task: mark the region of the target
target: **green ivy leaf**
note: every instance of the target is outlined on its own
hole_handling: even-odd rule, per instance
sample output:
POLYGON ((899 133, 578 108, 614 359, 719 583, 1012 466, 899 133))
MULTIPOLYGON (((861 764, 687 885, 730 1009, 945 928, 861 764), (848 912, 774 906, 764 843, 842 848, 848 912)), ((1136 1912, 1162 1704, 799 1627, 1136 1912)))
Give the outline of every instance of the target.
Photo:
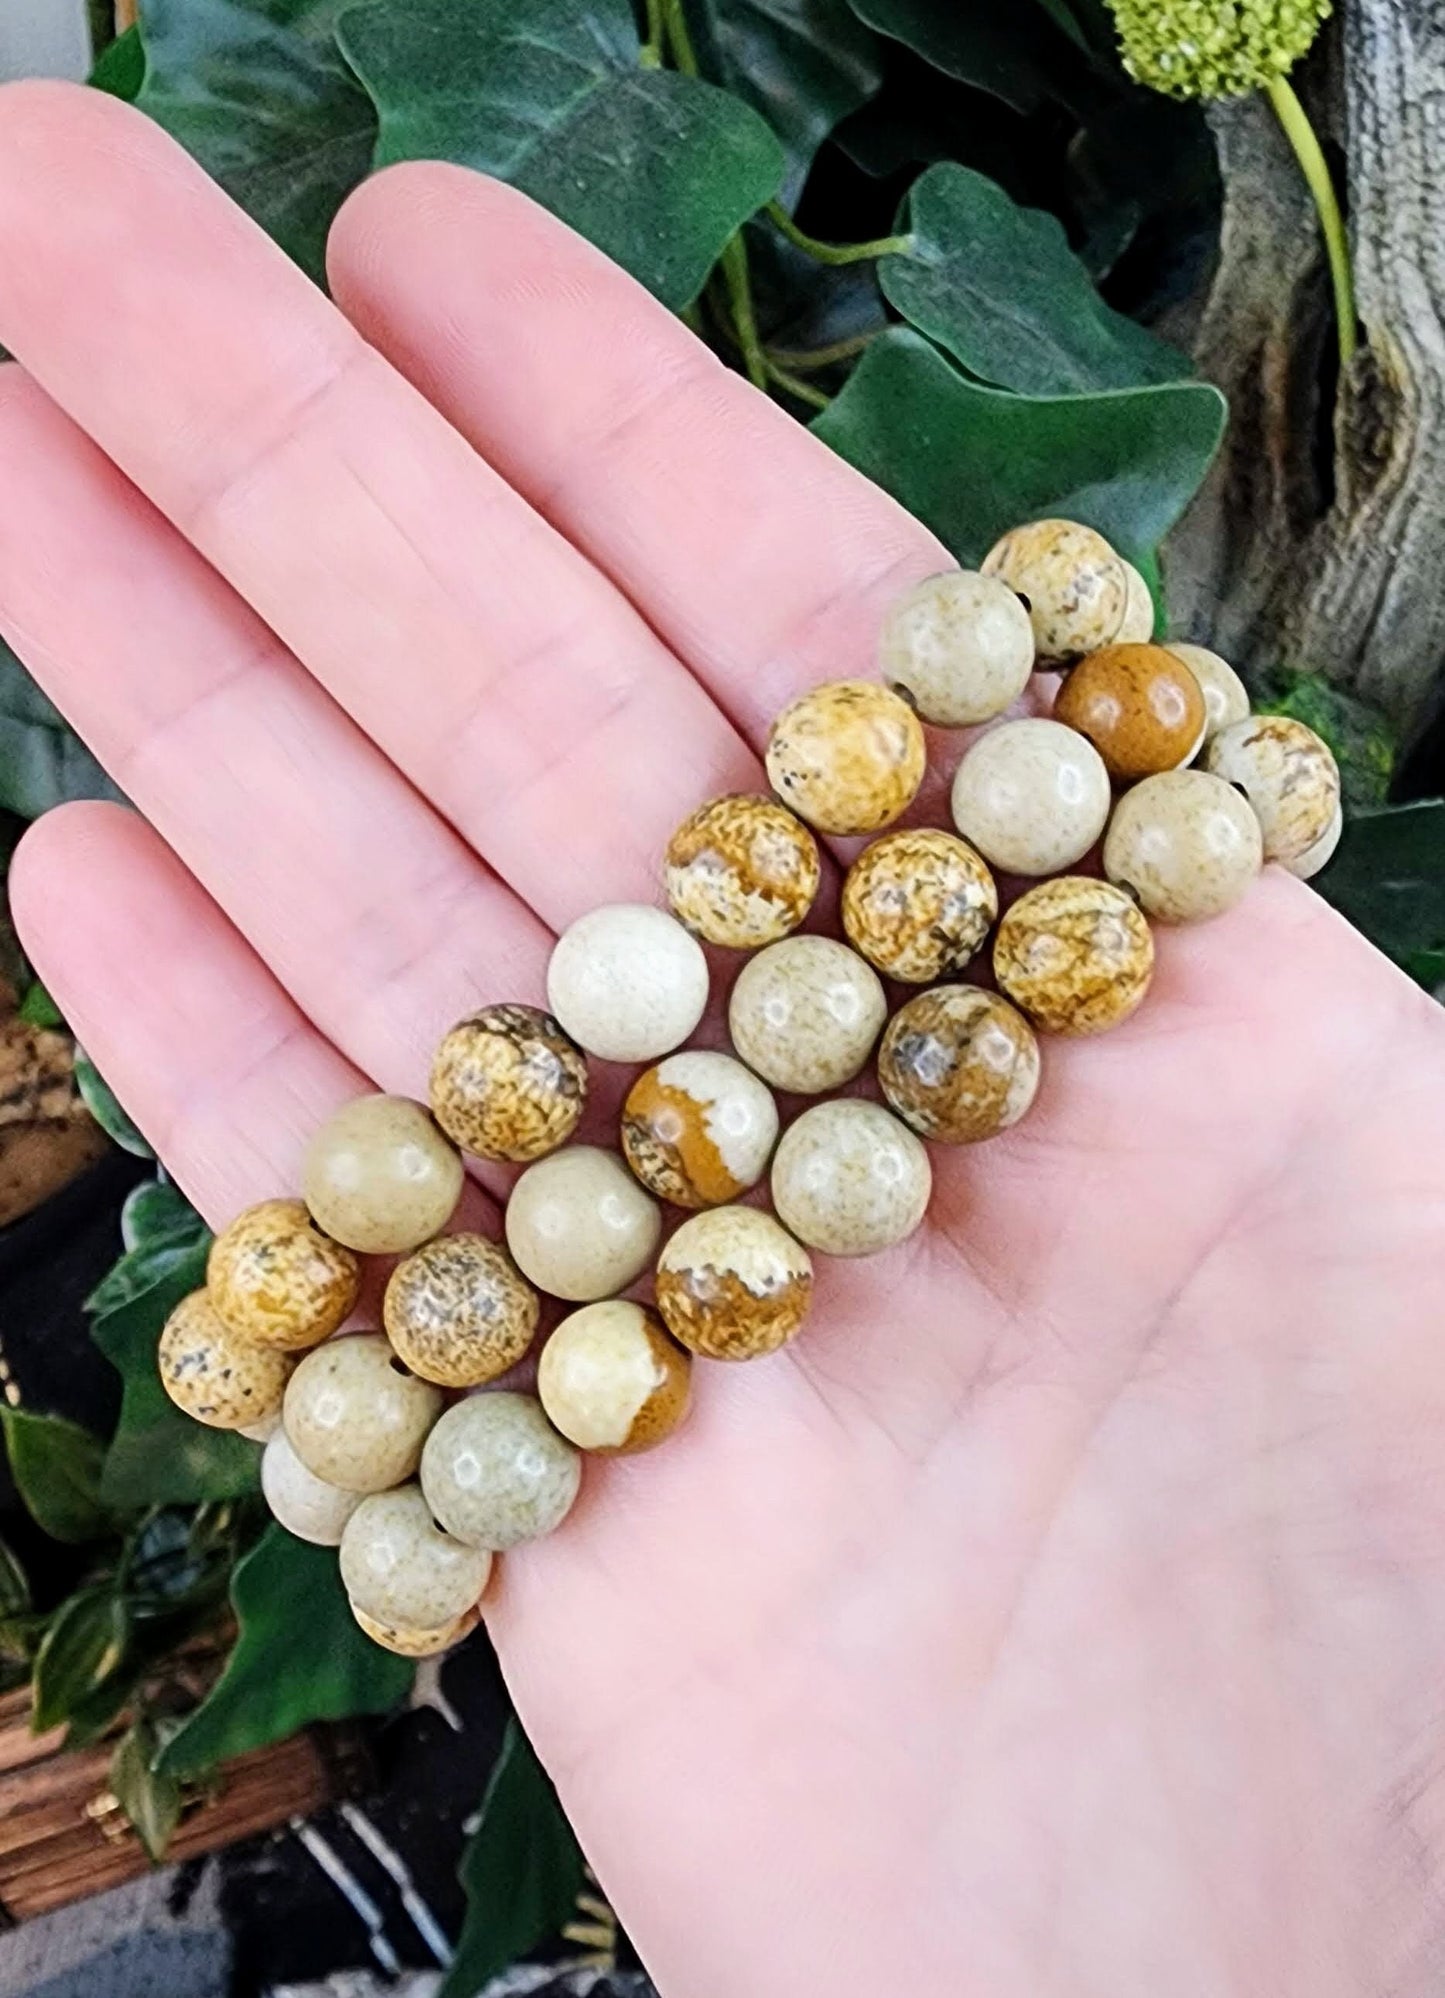
POLYGON ((180 1819, 183 1803, 182 1786, 173 1778, 159 1772, 152 1766, 161 1746, 152 1722, 140 1718, 127 1731, 116 1748, 110 1767, 110 1786, 152 1862, 159 1863, 180 1819))
POLYGON ((95 1120, 114 1143, 133 1155, 148 1158, 156 1156, 151 1147, 119 1103, 113 1092, 88 1057, 78 1049, 75 1062, 75 1079, 80 1094, 95 1120))
POLYGON ((22 1615, 30 1610, 32 1599, 28 1579, 18 1558, 4 1540, 0 1538, 0 1622, 22 1615))
POLYGON ((510 1721, 481 1807, 477 1826, 463 1856, 459 1876, 467 1894, 467 1911, 454 1962, 442 1982, 437 1998, 474 1998, 494 1977, 559 1932, 570 1919, 585 1877, 583 1856, 550 1783, 515 1716, 510 1721))
POLYGON ((1021 112, 1032 112, 1054 97, 1067 102, 1085 93, 1086 62, 1081 62, 1077 33, 1063 31, 1054 7, 1036 10, 1015 0, 899 0, 850 0, 853 10, 866 25, 912 49, 932 67, 984 91, 1021 112))
POLYGON ((134 1186, 123 1204, 120 1223, 123 1246, 130 1252, 179 1234, 188 1234, 196 1241, 208 1233, 200 1216, 172 1181, 160 1177, 134 1186))
POLYGON ((33 981, 25 992, 18 1009, 18 1018, 27 1025, 46 1030, 59 1030, 65 1026, 64 1019, 50 994, 39 981, 33 981))
POLYGON ((1146 561, 1199 486, 1217 447, 1226 412, 1220 392, 1204 383, 1166 385, 1086 396, 1036 398, 1010 394, 966 381, 932 345, 907 328, 893 328, 871 344, 839 396, 812 426, 840 454, 889 491, 938 534, 962 564, 976 564, 1002 531, 1024 520, 1057 513, 1094 525, 1132 562, 1146 561))
POLYGON ((0 807, 29 820, 37 817, 61 803, 77 799, 118 799, 121 795, 81 740, 39 688, 11 648, 0 639, 0 807))
POLYGON ((87 80, 91 86, 132 103, 141 89, 145 74, 145 54, 138 25, 134 25, 110 41, 94 65, 87 80))
POLYGON ((33 1670, 33 1730, 40 1734, 68 1719, 78 1707, 116 1677, 123 1664, 130 1625, 125 1604, 111 1581, 75 1593, 54 1615, 36 1653, 33 1670))
POLYGON ((197 1213, 170 1182, 150 1181, 133 1188, 121 1211, 121 1233, 125 1251, 86 1301, 86 1309, 97 1319, 118 1310, 179 1269, 194 1270, 194 1250, 209 1248, 209 1232, 197 1213))
MULTIPOLYGON (((1417 973, 1430 971, 1434 954, 1445 948, 1445 800, 1433 800, 1348 815, 1339 850, 1316 884, 1324 897, 1382 950, 1417 973), (1410 963, 1417 955, 1424 961, 1418 967, 1410 963)), ((1427 975, 1421 982, 1436 983, 1427 975)))
POLYGON ((340 18, 340 46, 378 105, 381 121, 377 165, 410 158, 441 158, 484 170, 524 189, 628 269, 668 304, 679 308, 696 296, 727 240, 779 189, 785 164, 779 142, 755 110, 696 78, 639 66, 640 44, 627 0, 414 0, 404 9, 387 4, 351 9, 340 18))
POLYGON ((105 1447, 92 1433, 61 1417, 18 1408, 0 1407, 0 1418, 12 1475, 21 1497, 35 1522, 54 1540, 78 1544, 102 1537, 112 1524, 99 1492, 105 1447))
POLYGON ((182 1779, 198 1777, 224 1761, 288 1737, 313 1722, 386 1711, 403 1699, 413 1679, 413 1666, 366 1639, 349 1610, 334 1550, 305 1544, 273 1525, 234 1569, 231 1593, 240 1633, 222 1678, 161 1754, 157 1766, 165 1774, 182 1779))

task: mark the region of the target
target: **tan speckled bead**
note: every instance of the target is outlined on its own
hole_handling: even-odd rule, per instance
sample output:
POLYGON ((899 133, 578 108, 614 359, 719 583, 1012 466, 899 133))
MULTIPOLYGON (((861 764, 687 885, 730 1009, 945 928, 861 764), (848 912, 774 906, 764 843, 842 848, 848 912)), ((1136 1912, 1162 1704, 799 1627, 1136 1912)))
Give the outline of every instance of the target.
POLYGON ((1170 640, 1167 647, 1189 667, 1199 685, 1205 701, 1206 715, 1205 741, 1209 740, 1224 728, 1247 718, 1252 710, 1247 688, 1235 669, 1217 653, 1205 647, 1192 643, 1170 640))
POLYGON ((733 794, 710 801, 687 818, 672 836, 666 852, 667 893, 673 912, 696 936, 715 947, 758 949, 794 931, 808 915, 817 893, 821 872, 818 846, 807 826, 774 799, 754 794, 733 794))
POLYGON ((365 1494, 386 1491, 414 1473, 427 1434, 442 1410, 444 1399, 438 1388, 410 1374, 382 1335, 353 1334, 330 1342, 305 1357, 289 1380, 284 1406, 284 1430, 297 1456, 315 1476, 341 1489, 365 1494))
POLYGON ((1128 588, 1125 615, 1113 643, 1146 643, 1153 639, 1156 621, 1155 605, 1148 585, 1143 575, 1133 564, 1123 561, 1128 588))
POLYGON ((1152 977, 1155 950, 1148 924, 1131 897, 1111 883, 1067 875, 1032 888, 1005 913, 995 938, 994 969, 1000 989, 1038 1025, 1059 1035, 1082 1036, 1106 1031, 1129 1017, 1142 1002, 1152 977))
POLYGON ((1302 881, 1309 881, 1326 866, 1338 847, 1343 833, 1344 819, 1342 806, 1337 806, 1333 819, 1327 829, 1314 844, 1293 860, 1283 863, 1287 871, 1302 881))
POLYGON ((957 569, 929 577, 910 590, 887 612, 880 639, 880 673, 885 683, 909 701, 926 723, 953 728, 979 724, 1001 714, 1023 692, 1034 666, 1034 637, 1029 617, 1018 597, 1002 579, 957 569))
POLYGON ((257 1347, 238 1338, 215 1311, 207 1291, 197 1290, 184 1297, 172 1312, 160 1336, 157 1357, 162 1385, 171 1401, 198 1422, 217 1429, 238 1430, 258 1424, 279 1409, 295 1359, 278 1349, 257 1347))
POLYGON ((1208 745, 1206 759, 1208 770, 1244 791, 1261 824, 1265 860, 1286 863, 1299 859, 1328 832, 1341 801, 1340 775, 1334 756, 1322 739, 1304 724, 1288 716, 1255 716, 1221 730, 1208 745))
POLYGON ((1260 872, 1263 855, 1259 824, 1247 800, 1225 782, 1204 770, 1169 771, 1143 780, 1118 801, 1105 841, 1103 863, 1108 880, 1133 892, 1147 916, 1168 923, 1196 922, 1223 914, 1241 899, 1260 872))
POLYGON ((808 1247, 834 1256, 853 1257, 878 1253, 903 1241, 917 1229, 926 1214, 932 1186, 931 1166, 922 1143, 899 1119, 875 1103, 856 1098, 831 1100, 808 1108, 784 1133, 773 1165, 771 1185, 774 1206, 782 1223, 808 1247))
POLYGON ((362 1254, 401 1254, 440 1233, 460 1199, 464 1174, 458 1150, 442 1135, 423 1105, 405 1097, 377 1094, 359 1098, 341 1108, 319 1130, 308 1147, 303 1174, 304 1201, 317 1225, 331 1238, 362 1254))
POLYGON ((1206 709, 1202 691, 1190 668, 1170 649, 1152 644, 1116 644, 1091 654, 1071 670, 1061 687, 1053 712, 1056 720, 1078 731, 1095 745, 1112 777, 1125 783, 1185 765, 1197 753, 1206 731, 1206 709))
POLYGON ((522 1358, 534 1338, 540 1300, 502 1247, 475 1233, 455 1233, 430 1242, 398 1264, 387 1283, 384 1304, 384 1327, 397 1356, 420 1378, 451 1389, 476 1386, 495 1379, 522 1358))
POLYGON ((337 1330, 354 1308, 359 1287, 359 1267, 355 1253, 321 1233, 301 1200, 269 1200, 246 1210, 214 1239, 208 1258, 207 1281, 213 1306, 237 1337, 253 1345, 301 1351, 321 1343, 337 1330))
POLYGON ((361 1502, 362 1494, 342 1490, 316 1477, 296 1454, 283 1429, 278 1429, 267 1444, 261 1459, 261 1486, 268 1508, 279 1524, 294 1536, 315 1545, 338 1547, 346 1523, 361 1502))
POLYGON ((778 1134, 778 1113, 771 1093, 760 1079, 730 1055, 685 1049, 640 1075, 625 1100, 621 1124, 622 1149, 634 1173, 651 1193, 677 1206, 698 1208, 730 1202, 757 1183, 765 1172, 778 1134))
POLYGON ((419 1484, 413 1483, 363 1499, 347 1525, 340 1544, 340 1576, 352 1605, 385 1627, 435 1631, 455 1623, 473 1609, 489 1578, 492 1558, 486 1550, 464 1544, 439 1528, 419 1484))
POLYGON ((909 704, 877 681, 843 680, 817 686, 790 704, 772 726, 766 756, 769 781, 786 804, 816 829, 832 835, 866 834, 890 824, 910 805, 920 786, 926 766, 926 747, 920 722, 909 704))
POLYGON ((709 1210, 686 1221, 669 1240, 656 1268, 655 1289, 658 1309, 671 1334, 691 1352, 712 1359, 741 1361, 772 1353, 795 1335, 807 1313, 813 1289, 812 1263, 805 1249, 771 1216, 752 1208, 733 1206, 709 1210))
POLYGON ((1056 668, 1088 652, 1116 641, 1130 610, 1130 587, 1124 563, 1103 537, 1090 528, 1065 520, 1045 519, 1017 527, 997 542, 981 565, 984 573, 1000 576, 1025 602, 1030 614, 1040 668, 1056 668))
POLYGON ((551 1296, 574 1302, 594 1301, 625 1289, 650 1263, 661 1231, 661 1212, 615 1152, 579 1144, 527 1168, 512 1190, 505 1213, 506 1241, 516 1264, 532 1283, 551 1296))
POLYGON ((670 1436, 686 1416, 690 1403, 690 1358, 669 1336, 657 1314, 638 1303, 608 1299, 585 1307, 563 1320, 544 1345, 538 1368, 538 1395, 552 1424, 577 1447, 590 1452, 628 1454, 650 1449, 670 1436))
POLYGON ((425 1630, 383 1623, 353 1603, 349 1606, 356 1622, 365 1635, 382 1648, 402 1657, 421 1658, 437 1656, 453 1648, 475 1629, 480 1619, 479 1612, 474 1606, 452 1622, 435 1630, 425 1630))
POLYGON ((1039 1044, 1026 1018, 1001 995, 972 985, 952 984, 918 994, 893 1015, 879 1049, 878 1078, 890 1106, 916 1133, 933 1142, 958 1144, 984 1141, 1018 1122, 1034 1101, 1040 1074, 1039 1044))
POLYGON ((571 1137, 585 1106, 588 1078, 585 1056, 553 1016, 536 1007, 497 1003, 459 1022, 444 1036, 433 1061, 429 1099, 438 1124, 455 1143, 474 1156, 527 1164, 557 1149, 571 1137))
POLYGON ((776 1088, 812 1095, 840 1087, 861 1073, 886 1018, 887 1002, 878 975, 858 954, 832 939, 810 935, 785 939, 749 960, 736 980, 729 1002, 729 1029, 735 1050, 745 1063, 776 1088))
POLYGON ((1112 802, 1112 789, 1103 760, 1091 743, 1059 722, 1044 718, 1026 718, 1006 722, 978 737, 960 762, 952 786, 951 811, 959 833, 996 867, 1010 873, 1031 876, 1049 874, 1076 864, 1101 837, 1112 802))
POLYGON ((581 1482, 581 1460, 576 1449, 549 1424, 540 1403, 530 1395, 496 1392, 470 1397, 450 1409, 433 1430, 422 1459, 421 1481, 427 1504, 440 1525, 464 1544, 500 1553, 554 1531, 572 1508, 581 1482))
POLYGON ((842 897, 842 921, 850 943, 884 975, 905 982, 926 983, 963 968, 980 947, 999 911, 995 881, 979 855, 963 840, 937 829, 888 832, 865 849, 848 871, 842 897))

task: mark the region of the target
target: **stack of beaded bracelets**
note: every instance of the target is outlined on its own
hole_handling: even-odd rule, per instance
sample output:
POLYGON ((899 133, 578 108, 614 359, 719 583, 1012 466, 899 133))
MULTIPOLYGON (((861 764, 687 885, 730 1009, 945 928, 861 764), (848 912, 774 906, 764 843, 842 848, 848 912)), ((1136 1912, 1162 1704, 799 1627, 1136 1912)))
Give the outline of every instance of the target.
POLYGON ((581 1453, 642 1451, 673 1432, 689 1407, 691 1356, 737 1361, 774 1351, 795 1334, 811 1302, 813 1250, 850 1257, 898 1244, 922 1222, 932 1186, 925 1140, 955 1145, 989 1138, 1024 1115, 1039 1083, 1037 1028, 1064 1035, 1097 1034, 1133 1013, 1154 968, 1150 925, 1211 918, 1236 902, 1267 859, 1306 877, 1325 863, 1340 833, 1340 776, 1327 746, 1292 718, 1253 718, 1239 677, 1212 651, 1150 642, 1155 612, 1144 580, 1092 529, 1044 520, 1005 535, 978 572, 949 572, 920 583, 886 617, 879 680, 842 680, 804 693, 775 722, 766 757, 774 794, 710 801, 676 831, 665 855, 670 914, 644 904, 601 907, 570 926, 550 958, 548 1005, 494 1004, 451 1028, 436 1054, 427 1107, 381 1094, 347 1104, 313 1141, 300 1200, 270 1200, 244 1213, 214 1241, 206 1286, 177 1307, 159 1344, 162 1380, 175 1403, 202 1422, 266 1437, 262 1485, 277 1520, 304 1539, 335 1546, 357 1621, 377 1642, 410 1656, 442 1651, 473 1625, 494 1554, 556 1528, 579 1491, 581 1453), (1019 699, 1034 669, 1064 673, 1051 718, 1006 719, 971 742, 952 779, 953 832, 928 827, 885 832, 852 861, 841 894, 842 940, 796 932, 812 910, 822 874, 815 836, 876 835, 912 805, 926 772, 925 731, 993 722, 1019 699), (464 1185, 462 1154, 523 1165, 506 1207, 506 1249, 476 1233, 446 1233, 464 1185), (569 1143, 588 1097, 587 1057, 646 1066, 624 1099, 619 1151, 569 1143), (734 1054, 682 1049, 704 1016, 711 979, 702 944, 752 955, 733 984, 727 1016, 734 1054), (361 1255, 400 1256, 386 1283, 382 1331, 338 1333, 358 1301, 361 1255), (542 1346, 535 1394, 491 1390, 533 1345, 543 1294, 572 1306, 542 1346), (958 981, 1000 913, 993 870, 1036 879, 996 924, 992 987, 958 981), (774 1090, 823 1098, 857 1079, 875 1049, 882 1098, 833 1097, 801 1112, 781 1138, 774 1090), (773 1214, 739 1202, 771 1167, 773 1214), (922 989, 891 1014, 881 976, 922 989), (694 1211, 662 1247, 663 1204, 694 1211), (653 1264, 653 1304, 622 1297, 653 1264), (1103 837, 1103 878, 1073 872, 1103 837))

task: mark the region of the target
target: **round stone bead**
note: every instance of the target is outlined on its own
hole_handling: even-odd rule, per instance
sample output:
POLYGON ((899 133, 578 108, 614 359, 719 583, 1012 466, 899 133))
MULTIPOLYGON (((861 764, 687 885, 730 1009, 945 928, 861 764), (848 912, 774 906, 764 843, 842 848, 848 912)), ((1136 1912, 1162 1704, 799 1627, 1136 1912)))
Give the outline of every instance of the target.
POLYGON ((439 1528, 419 1484, 413 1483, 363 1499, 347 1524, 340 1545, 340 1571, 351 1605, 387 1628, 436 1631, 454 1624, 473 1609, 489 1578, 492 1556, 476 1546, 466 1545, 439 1528))
POLYGON ((1115 638, 1114 643, 1146 643, 1153 639, 1156 620, 1155 605, 1147 583, 1140 571, 1131 563, 1122 561, 1127 583, 1127 601, 1124 619, 1115 638))
POLYGON ((735 793, 710 801, 684 821, 673 835, 666 852, 666 884, 672 910, 688 929, 711 945, 734 949, 758 949, 791 933, 808 915, 817 893, 821 872, 818 848, 811 832, 789 811, 770 797, 735 793))
POLYGON ((1205 733, 1206 709, 1202 690, 1188 666, 1166 647, 1149 644, 1116 644, 1088 656, 1072 669, 1059 691, 1053 717, 1088 738, 1098 750, 1112 778, 1127 782, 1183 766, 1197 753, 1205 733))
POLYGON ((664 1441, 681 1423, 689 1409, 691 1363, 688 1354, 670 1338, 656 1313, 637 1303, 611 1299, 587 1306, 563 1319, 544 1346, 538 1368, 538 1395, 552 1424, 577 1447, 590 1452, 622 1454, 644 1451, 664 1441))
POLYGON ((261 1486, 267 1505, 278 1523, 297 1538, 318 1546, 339 1546, 346 1523, 362 1500, 362 1495, 337 1488, 316 1477, 296 1454, 283 1429, 278 1429, 266 1446, 261 1459, 261 1486))
POLYGON ((377 1094, 356 1099, 336 1112, 313 1138, 303 1168, 303 1193, 311 1216, 328 1237, 362 1254, 400 1254, 439 1234, 453 1214, 461 1193, 464 1174, 459 1154, 438 1129, 423 1105, 405 1097, 377 1094))
POLYGON ((982 563, 983 573, 999 576, 1024 602, 1032 622, 1039 668, 1057 668, 1088 652, 1116 641, 1129 613, 1130 587, 1124 563, 1099 533, 1077 523, 1052 518, 1026 524, 1001 537, 982 563))
POLYGON ((710 1359, 742 1361, 772 1353, 795 1335, 808 1311, 813 1287, 812 1263, 805 1249, 772 1216, 750 1207, 732 1206, 708 1210, 689 1219, 671 1236, 657 1265, 655 1288, 658 1309, 669 1331, 687 1350, 710 1359))
POLYGON ((655 1060, 689 1038, 708 1003, 709 977, 706 959, 698 942, 671 914, 644 904, 619 904, 600 907, 579 918, 564 932, 553 950, 547 973, 548 1004, 568 1034, 599 1059, 628 1063, 655 1060))
POLYGON ((236 1432, 249 1440, 263 1445, 268 1443, 281 1426, 281 1414, 279 1404, 270 1414, 253 1422, 246 1423, 236 1432))
POLYGON ((1344 820, 1342 806, 1337 806, 1334 816, 1328 828, 1314 844, 1293 860, 1284 863, 1286 870, 1302 881, 1309 881, 1326 866, 1338 847, 1343 832, 1344 820))
POLYGON ((553 1016, 536 1007, 497 1003, 459 1022, 444 1036, 434 1059, 430 1082, 431 1111, 445 1133, 464 1150, 478 1157, 526 1164, 557 1149, 570 1139, 585 1106, 589 1079, 584 1054, 553 1016))
POLYGON ((777 1139, 779 1120, 773 1097, 765 1084, 739 1061, 723 1053, 687 1050, 671 1055, 639 1077, 626 1098, 621 1123, 622 1149, 632 1170, 651 1193, 679 1207, 699 1208, 731 1202, 761 1179, 777 1139))
POLYGON ((592 1146, 574 1146, 526 1169, 513 1188, 505 1212, 506 1243, 523 1274, 542 1291, 567 1301, 586 1302, 610 1296, 630 1285, 651 1262, 661 1231, 661 1212, 616 1153, 592 1146))
POLYGON ((1141 1004, 1153 975, 1154 949, 1149 925, 1130 896, 1108 882, 1068 875, 1039 884, 1015 902, 1002 919, 994 944, 994 972, 1001 990, 1038 1025, 1059 1035, 1080 1036, 1101 1033, 1127 1019, 1141 1004))
POLYGON ((549 1423, 539 1402, 530 1395, 496 1392, 470 1397, 451 1408, 434 1429, 422 1458, 421 1481, 427 1505, 442 1528, 468 1546, 499 1553, 550 1533, 563 1521, 576 1499, 582 1474, 579 1452, 549 1423))
POLYGON ((1243 791, 1261 824, 1265 860, 1287 864, 1300 858, 1328 833, 1341 802, 1340 774, 1333 753, 1313 730, 1289 716, 1255 716, 1221 730, 1209 744, 1206 761, 1209 771, 1243 791))
POLYGON ((285 1434, 304 1466, 325 1483, 359 1494, 382 1493, 413 1475, 426 1437, 444 1405, 440 1389, 412 1375, 380 1334, 357 1334, 333 1341, 305 1357, 289 1380, 284 1405, 285 1434))
POLYGON ((1015 593, 1001 579, 966 570, 952 570, 923 580, 895 604, 884 620, 880 643, 880 667, 883 681, 912 705, 925 722, 950 729, 978 724, 1000 715, 1022 692, 1033 670, 1034 640, 1029 615, 1015 593))
POLYGON ((1097 750, 1083 737, 1056 720, 1027 718, 1006 722, 982 735, 965 754, 954 777, 950 809, 959 833, 994 866, 1009 873, 1030 876, 1050 874, 1076 864, 1101 837, 1113 801, 1109 775, 1097 750))
POLYGON ((904 982, 926 983, 963 968, 982 944, 998 913, 997 891, 991 874, 977 853, 965 842, 941 830, 923 829, 890 832, 873 842, 854 862, 846 878, 842 898, 842 921, 851 944, 885 975, 904 982))
POLYGON ((1041 1073, 1037 1039, 1024 1015, 999 994, 966 984, 952 984, 918 994, 892 1016, 877 1057, 879 1080, 890 1107, 919 1135, 936 1143, 959 1144, 985 1140, 1017 1123, 1033 1103, 1041 1073))
POLYGON ((1147 916, 1168 923, 1196 922, 1220 915, 1240 901, 1262 867, 1262 839, 1258 822, 1247 800, 1221 779, 1203 770, 1186 769, 1162 773, 1145 779, 1119 799, 1106 837, 1102 864, 1109 880, 1133 892, 1147 916))
POLYGON ((865 834, 880 829, 899 817, 916 796, 926 768, 926 747, 920 722, 909 704, 880 683, 866 680, 844 680, 817 686, 794 701, 774 722, 765 756, 769 780, 788 805, 813 827, 832 835, 865 834))
POLYGON ((902 1242, 918 1228, 926 1213, 932 1187, 932 1170, 922 1143, 899 1119, 877 1104, 861 1099, 836 1099, 810 1107, 784 1133, 774 1163, 771 1181, 773 1200, 780 1221, 808 1247, 836 1257, 871 1255, 902 1242))
POLYGON ((1209 741, 1224 728, 1247 718, 1251 711, 1250 696, 1244 683, 1233 667, 1216 652, 1196 644, 1171 640, 1166 648, 1180 658, 1193 674, 1204 697, 1206 713, 1205 740, 1209 741))
POLYGON ((479 1385, 498 1377, 523 1357, 534 1339, 540 1300, 501 1247, 476 1233, 456 1233, 430 1242, 398 1264, 388 1281, 384 1302, 384 1325, 392 1346, 405 1365, 423 1380, 453 1389, 479 1385))
POLYGON ((777 1088, 813 1095, 841 1087, 862 1072, 888 1011, 883 987, 875 972, 858 954, 832 939, 810 935, 785 939, 750 959, 735 982, 729 1002, 729 1029, 736 1052, 748 1066, 777 1088))
POLYGON ((351 1313, 359 1291, 359 1266, 354 1252, 322 1233, 301 1200, 270 1200, 249 1208, 215 1238, 208 1257, 207 1282, 213 1306, 238 1339, 254 1345, 285 1350, 303 1350, 327 1340, 351 1313))
POLYGON ((266 1420, 279 1409, 295 1359, 279 1349, 255 1346, 240 1339, 216 1312, 206 1290, 196 1290, 181 1300, 172 1312, 160 1336, 157 1357, 162 1386, 173 1403, 198 1422, 217 1429, 242 1430, 266 1420))
POLYGON ((350 1607, 354 1619, 364 1634, 380 1647, 402 1657, 421 1658, 436 1656, 452 1649, 475 1629, 481 1617, 475 1605, 454 1621, 434 1631, 383 1623, 352 1603, 350 1607))

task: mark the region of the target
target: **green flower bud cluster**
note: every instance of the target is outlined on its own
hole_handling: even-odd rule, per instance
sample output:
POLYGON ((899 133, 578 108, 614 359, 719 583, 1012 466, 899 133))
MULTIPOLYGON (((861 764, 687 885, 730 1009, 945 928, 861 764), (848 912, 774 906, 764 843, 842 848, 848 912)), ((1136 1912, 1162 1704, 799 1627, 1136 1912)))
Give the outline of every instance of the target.
POLYGON ((1241 95, 1265 88, 1288 71, 1306 53, 1331 10, 1332 0, 1110 0, 1120 37, 1124 65, 1135 81, 1174 96, 1212 99, 1241 95))

